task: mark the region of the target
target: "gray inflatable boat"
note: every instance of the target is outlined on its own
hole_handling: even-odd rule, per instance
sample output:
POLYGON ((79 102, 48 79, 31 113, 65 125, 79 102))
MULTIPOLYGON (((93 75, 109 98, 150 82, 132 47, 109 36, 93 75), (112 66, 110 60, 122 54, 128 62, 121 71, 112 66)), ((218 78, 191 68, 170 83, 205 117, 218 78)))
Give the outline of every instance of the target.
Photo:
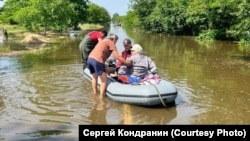
MULTIPOLYGON (((107 80, 107 84, 106 95, 111 99, 118 102, 136 105, 143 106, 159 106, 161 105, 166 106, 167 104, 174 103, 178 93, 177 89, 174 84, 168 81, 164 80, 161 79, 159 83, 155 84, 149 83, 151 84, 146 85, 138 84, 124 84, 120 82, 116 79, 112 77, 109 76, 107 80)), ((86 68, 84 71, 84 77, 90 81, 92 80, 92 76, 90 73, 89 69, 86 68)), ((98 80, 98 88, 100 84, 100 80, 98 80)))

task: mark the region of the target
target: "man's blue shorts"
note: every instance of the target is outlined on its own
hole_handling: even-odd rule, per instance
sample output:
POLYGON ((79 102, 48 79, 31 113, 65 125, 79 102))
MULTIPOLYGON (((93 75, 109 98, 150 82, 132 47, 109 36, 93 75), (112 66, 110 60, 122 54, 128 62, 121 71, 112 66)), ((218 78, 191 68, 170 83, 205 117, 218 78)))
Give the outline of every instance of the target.
POLYGON ((90 71, 91 74, 95 73, 99 76, 102 75, 103 72, 107 72, 105 70, 105 64, 99 62, 92 58, 88 58, 87 63, 87 67, 90 71))

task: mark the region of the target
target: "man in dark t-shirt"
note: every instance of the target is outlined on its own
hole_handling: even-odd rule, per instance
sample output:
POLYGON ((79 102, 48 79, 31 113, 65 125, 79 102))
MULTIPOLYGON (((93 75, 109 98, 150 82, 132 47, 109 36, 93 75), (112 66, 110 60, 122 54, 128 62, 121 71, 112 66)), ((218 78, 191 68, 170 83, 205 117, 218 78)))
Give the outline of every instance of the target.
POLYGON ((81 59, 82 59, 83 67, 83 71, 86 68, 87 64, 87 62, 88 56, 98 42, 100 40, 101 40, 107 36, 107 31, 103 30, 104 31, 92 31, 86 34, 82 41, 81 42, 79 46, 81 59))

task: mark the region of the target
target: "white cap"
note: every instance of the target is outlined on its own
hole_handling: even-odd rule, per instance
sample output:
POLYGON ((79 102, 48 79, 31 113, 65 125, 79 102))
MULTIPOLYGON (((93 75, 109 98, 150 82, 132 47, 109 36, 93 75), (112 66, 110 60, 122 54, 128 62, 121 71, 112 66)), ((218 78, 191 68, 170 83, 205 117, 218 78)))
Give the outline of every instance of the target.
POLYGON ((134 51, 138 53, 142 53, 143 49, 142 48, 139 44, 134 44, 132 48, 129 50, 134 51))

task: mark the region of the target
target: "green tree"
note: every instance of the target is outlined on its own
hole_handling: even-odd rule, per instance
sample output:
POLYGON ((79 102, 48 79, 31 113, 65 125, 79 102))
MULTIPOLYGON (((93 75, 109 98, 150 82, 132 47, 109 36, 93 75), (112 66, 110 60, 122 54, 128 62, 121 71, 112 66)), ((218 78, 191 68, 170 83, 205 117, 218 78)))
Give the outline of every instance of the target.
POLYGON ((186 11, 187 15, 187 23, 191 25, 189 26, 194 28, 192 30, 196 32, 196 33, 200 33, 203 31, 201 30, 208 31, 199 35, 203 38, 212 39, 226 39, 227 37, 226 33, 230 28, 233 24, 234 25, 237 20, 237 19, 234 13, 235 13, 238 2, 235 0, 192 0, 189 4, 189 5, 186 11))
POLYGON ((249 29, 249 11, 249 0, 240 1, 236 0, 153 0, 130 0, 130 8, 135 12, 139 19, 140 24, 145 30, 160 33, 167 33, 181 35, 198 35, 204 31, 207 37, 215 39, 228 39, 227 32, 234 25, 238 22, 238 28, 242 26, 241 30, 245 31, 249 29))
POLYGON ((111 18, 108 12, 105 8, 99 6, 93 3, 90 3, 89 6, 88 11, 87 9, 88 13, 87 22, 89 23, 96 24, 100 24, 105 25, 109 23, 110 23, 111 19, 111 18))
POLYGON ((114 13, 111 20, 112 22, 117 23, 120 21, 120 17, 118 13, 114 13))
POLYGON ((59 0, 52 0, 54 1, 46 0, 30 0, 30 1, 29 5, 25 7, 20 9, 19 11, 15 13, 14 18, 18 23, 29 29, 31 29, 34 27, 43 27, 44 33, 46 36, 46 31, 49 30, 61 30, 65 29, 71 25, 72 25, 72 21, 71 17, 76 17, 76 14, 74 10, 74 4, 70 3, 69 1, 59 0))
POLYGON ((87 16, 88 2, 88 0, 71 0, 69 1, 75 5, 74 8, 75 13, 76 11, 76 18, 74 18, 72 22, 75 29, 79 24, 79 23, 83 23, 86 22, 88 14, 87 16))
POLYGON ((158 0, 155 2, 157 2, 156 6, 151 14, 148 18, 148 20, 151 26, 152 31, 154 32, 163 33, 163 32, 173 34, 184 34, 188 33, 189 29, 188 31, 186 27, 187 26, 186 21, 186 15, 185 10, 187 6, 188 0, 158 0))
POLYGON ((194 0, 190 2, 186 10, 187 16, 187 17, 186 21, 189 26, 190 24, 190 27, 193 33, 193 35, 197 35, 202 30, 207 30, 208 28, 208 24, 207 26, 208 20, 207 16, 208 12, 208 7, 206 1, 207 0, 194 0))
POLYGON ((242 0, 240 4, 239 4, 237 8, 238 8, 238 9, 236 13, 237 17, 237 22, 233 28, 237 30, 236 34, 238 38, 239 37, 241 39, 250 41, 250 32, 249 34, 250 30, 250 4, 249 0, 242 0))
POLYGON ((135 11, 131 10, 129 11, 128 11, 126 15, 121 17, 120 17, 123 24, 124 25, 126 25, 132 27, 132 26, 135 27, 139 27, 140 25, 140 21, 135 11))
POLYGON ((3 8, 3 14, 4 14, 6 18, 7 16, 10 23, 17 23, 21 25, 30 30, 38 29, 43 28, 45 35, 47 30, 63 30, 68 28, 69 27, 76 26, 80 22, 85 21, 80 17, 85 17, 86 15, 86 10, 83 9, 87 6, 83 4, 85 4, 87 0, 81 0, 83 1, 77 0, 52 0, 54 1, 48 0, 8 0, 5 4, 3 8), (77 5, 82 4, 81 7, 77 5))
POLYGON ((151 28, 150 24, 148 24, 148 15, 149 17, 152 12, 153 12, 153 8, 154 9, 156 5, 156 1, 154 0, 130 0, 130 5, 129 3, 130 8, 134 10, 140 21, 142 27, 147 30, 150 30, 151 28))
POLYGON ((18 10, 19 12, 19 9, 23 8, 29 5, 29 1, 12 0, 11 0, 7 0, 9 1, 6 1, 4 7, 3 5, 2 13, 3 17, 6 17, 8 23, 9 22, 10 24, 14 24, 17 22, 15 21, 14 21, 13 17, 18 10))

